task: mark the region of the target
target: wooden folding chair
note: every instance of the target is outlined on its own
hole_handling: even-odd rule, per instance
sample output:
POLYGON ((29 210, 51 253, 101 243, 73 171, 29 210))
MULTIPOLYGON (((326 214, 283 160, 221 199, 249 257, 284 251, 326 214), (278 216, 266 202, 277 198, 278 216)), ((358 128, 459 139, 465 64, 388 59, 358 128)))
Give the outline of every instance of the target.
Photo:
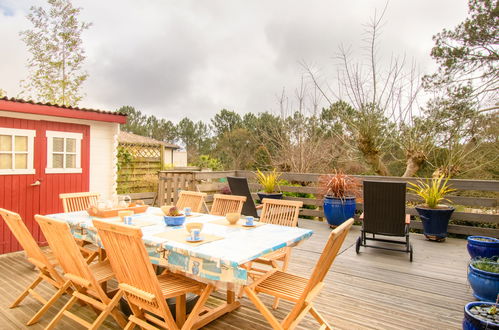
POLYGON ((214 194, 214 198, 212 206, 210 212, 213 215, 226 216, 227 213, 237 213, 241 214, 242 209, 245 202, 247 198, 244 196, 229 195, 219 194, 214 194))
POLYGON ((256 280, 251 284, 243 288, 248 297, 267 320, 274 329, 294 329, 308 312, 321 324, 320 329, 333 329, 314 307, 313 303, 313 299, 317 296, 324 285, 323 281, 338 253, 354 221, 350 219, 332 231, 320 257, 315 266, 310 278, 307 278, 274 269, 256 280), (282 322, 278 321, 262 302, 256 294, 263 293, 296 303, 282 322))
MULTIPOLYGON (((296 227, 298 223, 298 218, 300 209, 303 205, 303 202, 297 201, 270 199, 266 198, 262 200, 263 206, 260 221, 261 222, 285 226, 296 227)), ((291 254, 291 247, 286 247, 281 249, 274 251, 254 260, 249 266, 253 271, 266 272, 268 271, 266 270, 253 267, 254 262, 268 265, 286 272, 291 254), (282 266, 280 268, 278 262, 282 262, 282 266)), ((278 308, 279 298, 276 298, 273 305, 274 310, 278 308)))
POLYGON ((0 215, 7 224, 13 234, 25 251, 28 261, 34 265, 39 272, 36 278, 8 308, 17 307, 29 294, 43 305, 27 323, 27 325, 31 325, 37 322, 50 307, 64 292, 55 294, 48 300, 45 299, 34 290, 41 282, 45 281, 58 289, 62 288, 65 282, 61 274, 54 268, 57 264, 57 260, 50 250, 42 251, 38 245, 26 226, 19 214, 0 208, 0 215))
POLYGON ((69 288, 73 288, 72 296, 64 306, 49 324, 46 329, 53 329, 63 316, 65 316, 90 329, 97 329, 104 321, 108 315, 111 315, 121 327, 125 326, 126 322, 123 316, 118 309, 118 304, 122 294, 121 290, 110 296, 105 292, 105 288, 108 281, 114 278, 114 274, 108 261, 87 264, 80 251, 70 231, 69 225, 65 222, 36 214, 35 218, 39 225, 60 265, 64 271, 65 284, 58 291, 63 292, 69 288), (89 305, 96 311, 101 311, 93 323, 88 322, 70 311, 71 307, 79 300, 89 305))
POLYGON ((185 208, 186 207, 190 207, 192 212, 200 212, 205 198, 207 194, 205 193, 189 191, 180 191, 179 193, 179 197, 176 203, 176 205, 177 209, 181 210, 185 208))
MULTIPOLYGON (((80 211, 86 210, 92 205, 96 205, 100 196, 100 193, 90 192, 80 192, 76 193, 63 193, 58 196, 62 201, 64 213, 80 211)), ((94 250, 84 247, 91 243, 87 242, 80 239, 75 239, 80 248, 81 251, 92 259, 99 255, 101 260, 104 259, 103 252, 99 249, 94 250)))
POLYGON ((133 329, 136 325, 146 329, 158 329, 150 324, 152 323, 162 328, 173 329, 191 329, 201 313, 205 303, 213 289, 213 286, 198 282, 182 275, 165 271, 160 276, 156 275, 142 240, 142 232, 140 228, 126 225, 94 220, 94 224, 105 248, 108 252, 108 258, 119 282, 119 287, 124 293, 133 313, 129 318, 129 321, 125 329, 133 329), (186 293, 194 293, 201 296, 189 316, 185 319, 186 293), (176 296, 176 314, 177 320, 175 321, 165 300, 176 296))

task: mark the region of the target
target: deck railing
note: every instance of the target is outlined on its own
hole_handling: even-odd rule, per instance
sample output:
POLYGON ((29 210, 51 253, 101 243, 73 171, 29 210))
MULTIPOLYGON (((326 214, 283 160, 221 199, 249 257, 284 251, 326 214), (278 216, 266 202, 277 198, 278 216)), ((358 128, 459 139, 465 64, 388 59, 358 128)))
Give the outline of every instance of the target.
MULTIPOLYGON (((449 227, 449 233, 468 235, 482 235, 499 237, 499 214, 498 209, 499 181, 487 180, 472 180, 452 179, 448 181, 457 191, 448 197, 452 204, 462 206, 463 210, 458 209, 453 214, 451 220, 456 220, 449 227), (479 226, 468 225, 479 223, 479 226)), ((231 176, 246 177, 250 183, 250 188, 256 199, 256 192, 261 187, 257 183, 253 172, 237 170, 238 171, 219 171, 211 172, 189 171, 159 171, 159 183, 157 205, 174 204, 178 197, 178 192, 183 189, 200 191, 208 193, 207 204, 212 203, 213 194, 218 192, 228 184, 219 180, 231 176)), ((318 180, 321 174, 289 173, 283 173, 281 178, 295 185, 280 185, 282 192, 309 194, 314 196, 302 197, 284 196, 284 199, 301 201, 312 208, 303 208, 300 212, 300 216, 324 217, 321 198, 317 196, 317 188, 318 180)), ((410 178, 375 176, 355 176, 362 180, 406 182, 416 182, 418 178, 410 178)), ((417 215, 414 205, 421 201, 417 195, 407 193, 407 214, 417 215)), ((418 218, 410 223, 412 228, 422 229, 422 225, 418 218)), ((357 205, 357 210, 362 210, 363 206, 360 201, 357 205)))

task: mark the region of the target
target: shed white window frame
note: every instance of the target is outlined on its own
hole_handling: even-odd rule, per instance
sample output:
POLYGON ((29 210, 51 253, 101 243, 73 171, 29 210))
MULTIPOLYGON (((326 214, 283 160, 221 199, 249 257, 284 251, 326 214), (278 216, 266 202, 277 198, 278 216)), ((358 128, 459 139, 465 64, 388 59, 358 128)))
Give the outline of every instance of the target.
POLYGON ((0 175, 15 175, 30 174, 34 174, 37 172, 34 168, 34 137, 36 137, 36 130, 21 129, 11 128, 6 128, 0 127, 0 135, 10 135, 12 140, 11 145, 12 146, 10 151, 0 151, 0 154, 12 154, 12 169, 0 169, 0 175), (27 169, 15 169, 15 154, 27 154, 27 169), (23 137, 27 137, 27 152, 15 151, 15 136, 23 137))
POLYGON ((82 173, 81 162, 81 140, 84 138, 82 133, 67 132, 59 131, 46 131, 47 145, 47 165, 44 173, 50 174, 57 173, 82 173), (63 168, 53 168, 53 153, 58 153, 63 154, 63 168), (63 148, 63 152, 53 152, 53 138, 60 138, 64 139, 63 148), (66 151, 66 139, 76 139, 76 149, 75 153, 71 153, 66 151), (71 154, 76 154, 75 168, 66 168, 66 155, 71 154))

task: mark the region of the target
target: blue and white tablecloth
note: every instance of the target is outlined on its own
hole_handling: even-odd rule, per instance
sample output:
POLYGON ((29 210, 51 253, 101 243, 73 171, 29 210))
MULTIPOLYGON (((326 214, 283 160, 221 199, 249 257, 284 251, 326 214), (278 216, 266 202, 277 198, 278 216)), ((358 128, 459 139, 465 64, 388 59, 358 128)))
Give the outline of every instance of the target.
MULTIPOLYGON (((201 222, 205 224, 201 232, 223 237, 223 239, 196 246, 167 240, 153 235, 180 227, 166 227, 159 208, 150 207, 146 213, 133 216, 137 219, 156 222, 157 224, 141 228, 143 233, 143 239, 152 262, 172 269, 177 270, 208 280, 239 284, 247 284, 248 276, 246 269, 241 266, 248 262, 271 252, 287 246, 293 246, 306 239, 312 235, 312 231, 307 229, 268 224, 250 229, 239 228, 210 223, 212 221, 225 218, 218 216, 203 214, 195 214, 187 219, 186 222, 201 222)), ((100 245, 99 239, 92 224, 92 217, 85 211, 54 214, 48 216, 68 223, 74 236, 81 239, 100 245)))

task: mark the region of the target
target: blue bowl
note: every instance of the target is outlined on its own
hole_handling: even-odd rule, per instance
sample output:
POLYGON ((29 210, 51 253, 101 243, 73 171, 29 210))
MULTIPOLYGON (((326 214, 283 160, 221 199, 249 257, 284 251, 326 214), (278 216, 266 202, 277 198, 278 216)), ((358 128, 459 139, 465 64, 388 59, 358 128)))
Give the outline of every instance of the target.
POLYGON ((184 215, 180 215, 182 216, 164 216, 164 221, 167 226, 181 226, 185 222, 186 216, 184 215))

